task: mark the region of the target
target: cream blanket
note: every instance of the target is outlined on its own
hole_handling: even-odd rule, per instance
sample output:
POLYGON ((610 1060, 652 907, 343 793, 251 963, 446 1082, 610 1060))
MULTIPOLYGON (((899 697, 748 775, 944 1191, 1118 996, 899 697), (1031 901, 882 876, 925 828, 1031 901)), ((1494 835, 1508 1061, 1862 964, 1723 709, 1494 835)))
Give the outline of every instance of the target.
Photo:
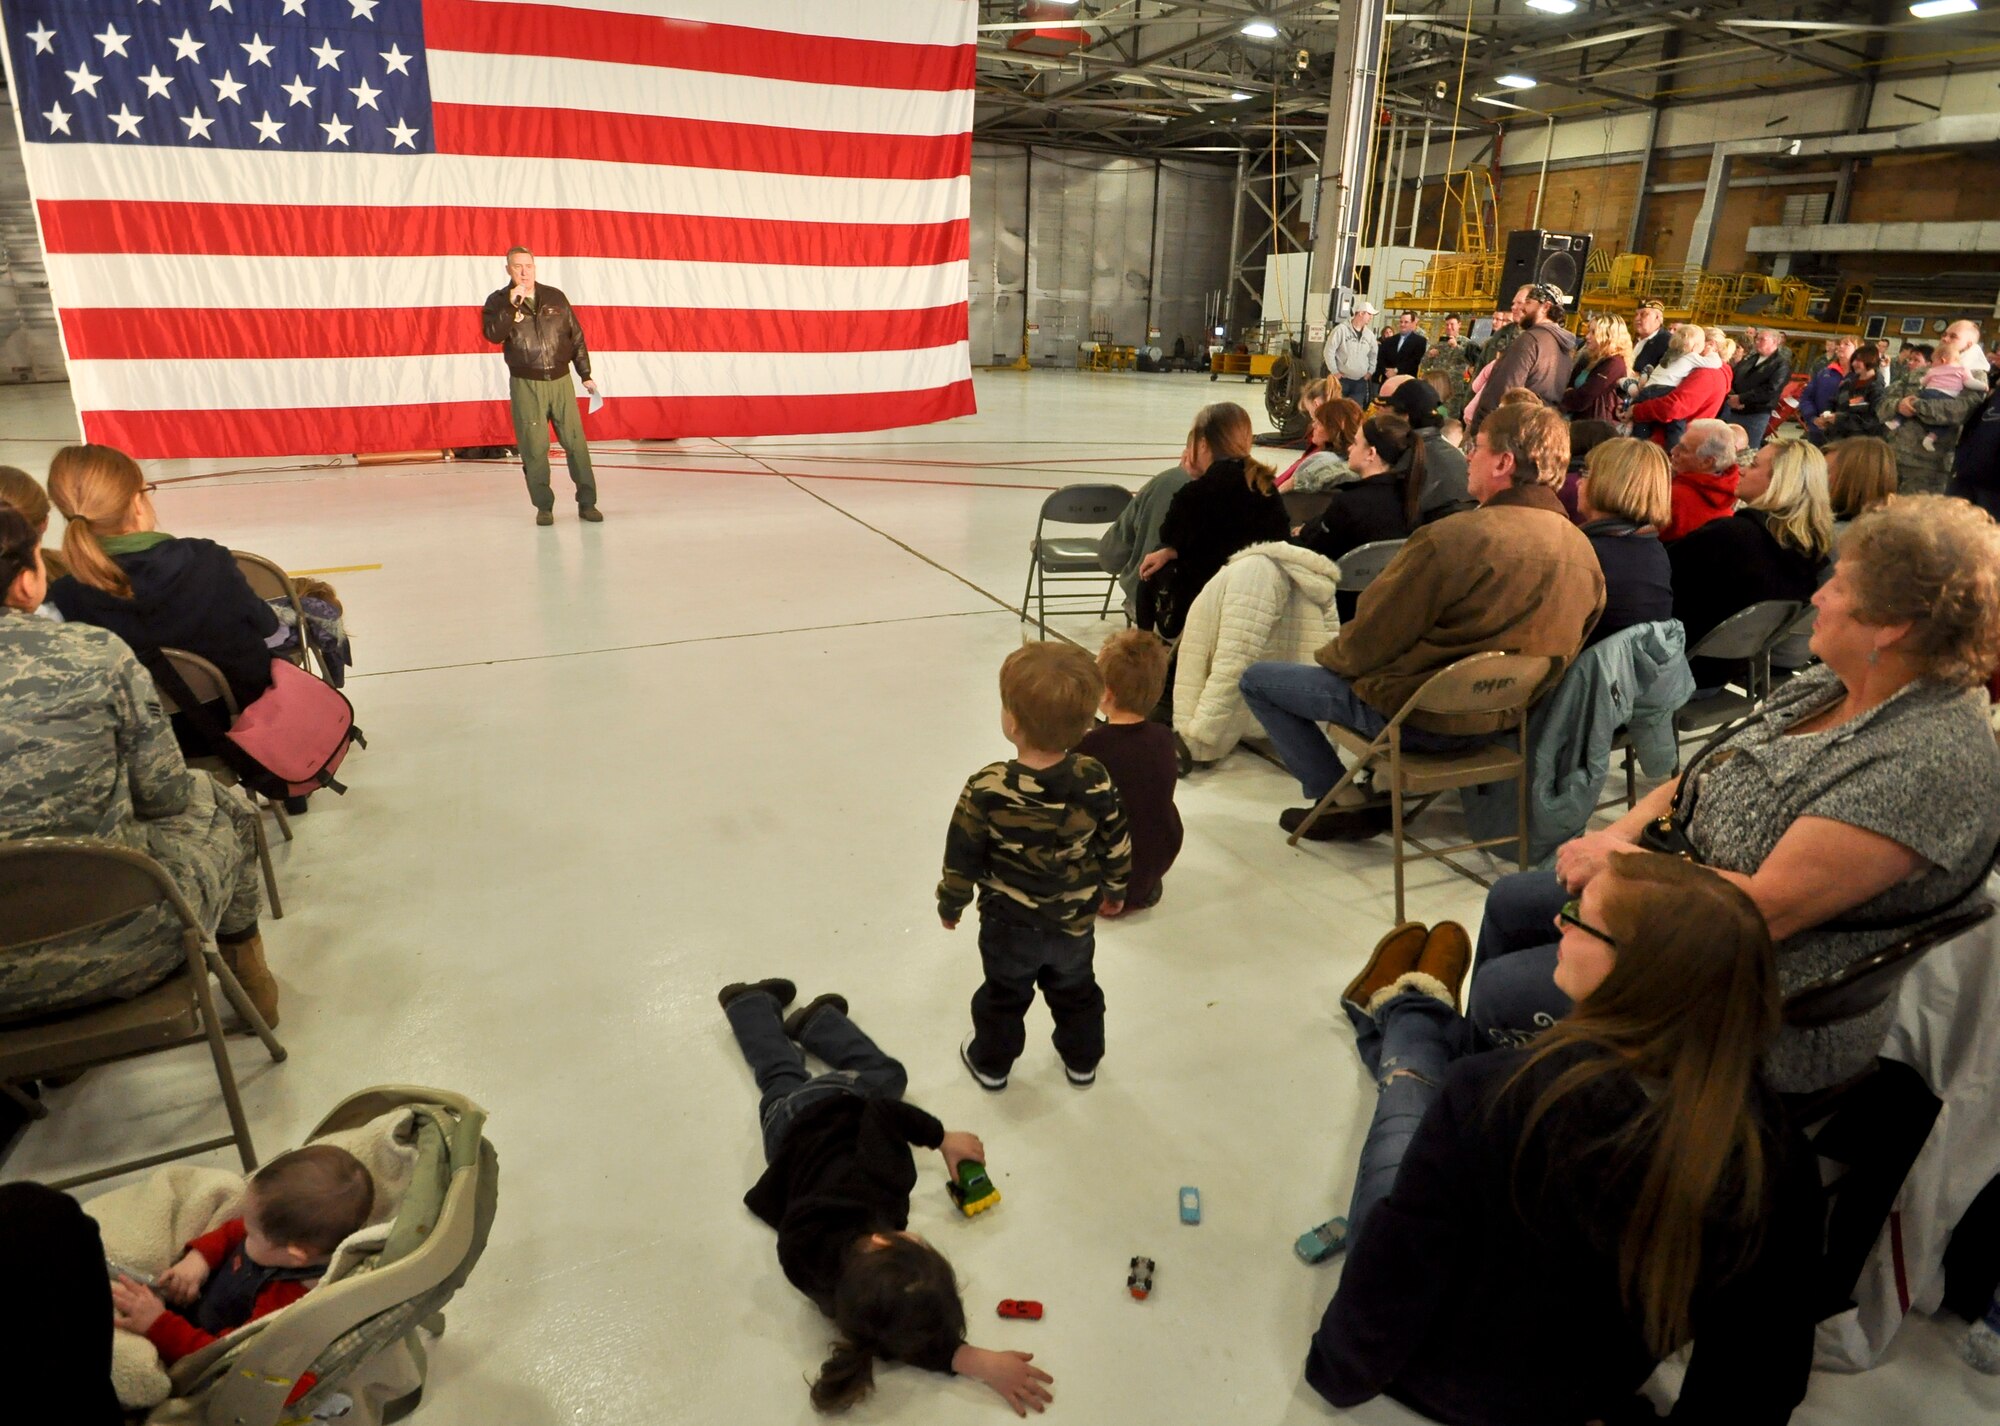
MULTIPOLYGON (((239 1215, 247 1178, 229 1170, 170 1164, 136 1183, 113 1190, 83 1205, 87 1213, 98 1222, 107 1258, 155 1276, 179 1259, 187 1242, 239 1215)), ((328 1134, 314 1141, 346 1148, 368 1168, 376 1184, 375 1206, 369 1224, 341 1244, 320 1283, 339 1281, 377 1251, 408 1187, 416 1158, 415 1113, 408 1108, 396 1110, 355 1129, 328 1134)), ((120 1403, 129 1408, 152 1408, 167 1400, 172 1384, 155 1348, 144 1336, 114 1329, 112 1377, 120 1403)))

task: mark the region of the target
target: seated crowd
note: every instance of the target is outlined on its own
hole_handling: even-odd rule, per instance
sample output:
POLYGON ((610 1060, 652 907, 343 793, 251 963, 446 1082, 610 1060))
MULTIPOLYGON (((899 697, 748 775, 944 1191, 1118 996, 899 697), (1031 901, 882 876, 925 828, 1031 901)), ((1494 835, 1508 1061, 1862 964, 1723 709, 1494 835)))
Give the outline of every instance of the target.
MULTIPOLYGON (((1912 925, 1977 899, 2000 844, 2000 760, 1982 691, 2000 663, 2000 526, 1976 501, 1937 494, 1986 391, 1965 360, 1978 331, 1947 333, 1940 361, 1873 396, 1861 347, 1842 344, 1806 418, 1817 440, 1766 439, 1790 370, 1775 333, 1754 334, 1733 370, 1725 333, 1597 318, 1577 351, 1557 292, 1523 288, 1483 353, 1451 331, 1433 350, 1398 340, 1394 368, 1369 366, 1347 336, 1336 385, 1308 388, 1308 449, 1281 471, 1257 459, 1247 412, 1223 402, 1197 414, 1178 463, 1139 491, 1100 550, 1137 623, 1091 657, 1056 642, 1018 649, 1000 669, 1001 727, 1015 754, 970 776, 951 818, 936 906, 947 931, 976 903, 981 974, 959 1059, 983 1090, 1006 1090, 1037 989, 1049 1002, 1066 1081, 1087 1089, 1105 1052, 1105 1000, 1093 972, 1095 924, 1157 906, 1183 838, 1164 706, 1214 694, 1219 645, 1238 602, 1271 610, 1231 680, 1245 729, 1259 724, 1312 805, 1346 776, 1324 724, 1376 736, 1429 678, 1470 655, 1500 651, 1549 659, 1548 693, 1588 647, 1676 622, 1687 645, 1763 599, 1813 604, 1812 658, 1618 819, 1492 885, 1476 936, 1453 924, 1394 926, 1340 999, 1378 1093, 1343 1230, 1350 1263, 1307 1351, 1305 1379, 1336 1407, 1387 1394, 1444 1423, 1622 1422, 1658 1363, 1693 1344, 1675 1419, 1783 1423, 1804 1395, 1814 1326, 1805 1287, 1820 1252, 1821 1193, 1795 1098, 1846 1082, 1880 1049, 1888 1007, 1802 1030, 1782 1023, 1784 997, 1891 944, 1912 925), (1364 589, 1340 592, 1341 561, 1384 541, 1400 543, 1364 589)), ((262 691, 281 629, 220 544, 162 533, 142 473, 119 451, 80 445, 52 462, 47 493, 66 518, 59 579, 43 549, 50 506, 22 472, 0 471, 0 838, 86 835, 145 850, 167 868, 265 1020, 277 1021, 277 985, 264 962, 252 800, 188 764, 201 733, 170 723, 147 665, 165 647, 203 654, 247 703, 262 691)), ((983 1381, 1020 1414, 1048 1404, 1050 1377, 1023 1354, 972 1347, 951 1265, 907 1229, 914 1146, 938 1149, 954 1177, 985 1148, 901 1099, 907 1078, 826 993, 787 1015, 797 986, 778 978, 729 984, 718 998, 757 1083, 765 1172, 744 1201, 777 1232, 781 1266, 840 1332, 811 1397, 833 1411, 866 1393, 876 1361, 901 1361, 983 1381)), ((182 956, 172 928, 147 919, 0 965, 0 1024, 134 996, 169 975, 182 956)), ((198 1240, 152 1293, 120 1289, 120 1324, 190 1352, 228 1319, 206 1310, 242 1239, 198 1240)), ((324 1200, 331 1226, 279 1246, 306 1273, 367 1204, 338 1190, 345 1164, 261 1174, 235 1234, 256 1234, 286 1196, 324 1200)), ((1314 840, 1364 841, 1391 827, 1384 799, 1350 779, 1346 805, 1285 809, 1279 824, 1314 840)), ((1502 714, 1413 716, 1403 746, 1444 753, 1479 747, 1509 732, 1502 714)), ((1719 688, 1744 670, 1696 660, 1695 686, 1719 688)))

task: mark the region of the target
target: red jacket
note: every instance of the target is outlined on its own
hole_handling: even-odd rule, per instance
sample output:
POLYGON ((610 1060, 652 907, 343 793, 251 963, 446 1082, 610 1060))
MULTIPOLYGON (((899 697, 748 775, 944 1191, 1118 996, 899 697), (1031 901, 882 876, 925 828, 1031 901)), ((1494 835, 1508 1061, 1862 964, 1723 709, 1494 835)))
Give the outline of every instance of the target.
MULTIPOLYGON (((220 1340, 220 1336, 204 1331, 171 1309, 163 1312, 146 1334, 160 1354, 163 1363, 170 1365, 220 1340)), ((242 1250, 246 1235, 244 1219, 236 1218, 186 1244, 188 1250, 200 1253, 212 1270, 221 1266, 232 1253, 242 1250)), ((312 1283, 288 1280, 269 1283, 258 1293, 248 1320, 255 1320, 275 1312, 305 1296, 312 1283)), ((315 1379, 310 1372, 302 1377, 287 1399, 287 1405, 298 1400, 313 1386, 315 1379)))
POLYGON ((1654 423, 1655 439, 1664 442, 1659 428, 1671 422, 1713 418, 1718 414, 1731 388, 1734 376, 1725 364, 1714 367, 1698 367, 1665 395, 1635 404, 1630 413, 1631 421, 1654 423))
POLYGON ((1678 540, 1712 520, 1729 516, 1735 509, 1740 473, 1736 466, 1720 472, 1674 472, 1671 479, 1670 492, 1672 515, 1668 527, 1660 532, 1662 542, 1678 540))

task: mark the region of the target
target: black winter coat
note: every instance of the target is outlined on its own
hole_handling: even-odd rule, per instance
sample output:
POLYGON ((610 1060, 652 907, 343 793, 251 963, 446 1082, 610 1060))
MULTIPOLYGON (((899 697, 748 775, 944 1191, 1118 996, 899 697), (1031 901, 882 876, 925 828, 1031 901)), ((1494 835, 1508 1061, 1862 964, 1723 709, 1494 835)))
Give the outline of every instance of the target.
MULTIPOLYGON (((1392 471, 1336 487, 1325 511, 1302 528, 1295 542, 1336 562, 1357 547, 1376 541, 1406 539, 1414 528, 1406 517, 1402 474, 1392 471)), ((1353 619, 1361 592, 1336 590, 1336 606, 1343 624, 1353 619)))
POLYGON ((1231 458, 1213 462, 1205 472, 1175 493, 1161 527, 1159 546, 1176 550, 1176 558, 1146 584, 1150 599, 1141 599, 1141 623, 1169 639, 1178 637, 1194 598, 1235 552, 1251 544, 1288 539, 1290 525, 1281 495, 1255 490, 1246 481, 1244 460, 1231 458))
MULTIPOLYGON (((1763 512, 1743 508, 1730 517, 1712 520, 1666 547, 1672 569, 1673 615, 1684 625, 1689 649, 1730 615, 1766 600, 1809 601, 1816 592, 1826 556, 1813 557, 1780 543, 1773 535, 1763 512)), ((1715 688, 1743 677, 1748 666, 1741 661, 1701 658, 1690 660, 1697 688, 1715 688)))

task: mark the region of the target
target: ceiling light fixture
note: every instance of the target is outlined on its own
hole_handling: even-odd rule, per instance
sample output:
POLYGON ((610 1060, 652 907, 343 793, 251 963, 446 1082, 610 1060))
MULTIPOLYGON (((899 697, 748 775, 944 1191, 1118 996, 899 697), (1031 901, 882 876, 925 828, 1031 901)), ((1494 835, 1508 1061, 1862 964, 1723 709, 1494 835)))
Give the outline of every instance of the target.
POLYGON ((1528 8, 1554 15, 1566 15, 1572 13, 1578 8, 1575 0, 1527 0, 1528 8))
POLYGON ((1474 101, 1497 107, 1526 112, 1525 106, 1519 105, 1502 99, 1496 96, 1484 95, 1474 95, 1474 101))
POLYGON ((1268 20, 1258 19, 1245 23, 1241 28, 1241 34, 1256 39, 1266 40, 1278 38, 1278 28, 1268 20))
POLYGON ((1511 89, 1524 90, 1536 87, 1538 81, 1531 77, 1519 74, 1507 74, 1497 76, 1497 83, 1511 89))
POLYGON ((1921 19, 1927 19, 1956 14, 1976 12, 1979 8, 1975 0, 1919 0, 1909 6, 1910 14, 1921 19))
POLYGON ((1248 100, 1253 97, 1251 94, 1240 91, 1233 91, 1229 96, 1230 100, 1239 102, 1248 100))

